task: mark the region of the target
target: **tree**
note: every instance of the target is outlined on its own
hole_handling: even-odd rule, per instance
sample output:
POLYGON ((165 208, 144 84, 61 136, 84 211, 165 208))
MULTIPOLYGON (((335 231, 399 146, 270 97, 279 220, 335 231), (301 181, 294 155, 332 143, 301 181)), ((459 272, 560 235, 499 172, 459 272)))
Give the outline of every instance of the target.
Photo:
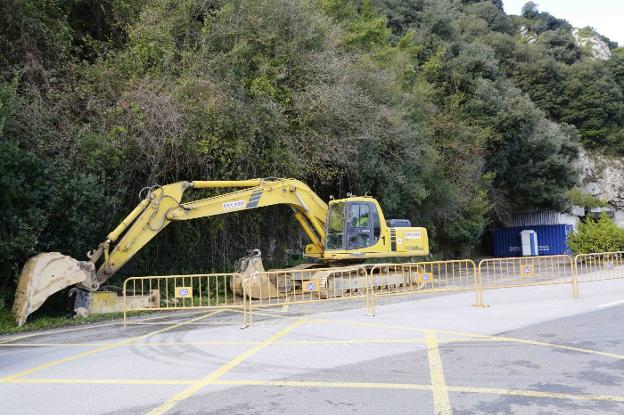
POLYGON ((528 1, 528 2, 524 4, 521 10, 521 12, 522 16, 529 19, 532 18, 537 17, 539 14, 538 8, 538 4, 532 1, 528 1))
POLYGON ((603 210, 599 219, 597 220, 587 217, 584 222, 580 223, 575 231, 568 235, 567 246, 574 254, 581 254, 611 252, 615 252, 624 250, 624 229, 617 226, 603 210))
POLYGON ((569 31, 561 30, 550 30, 542 33, 538 39, 538 43, 544 46, 547 52, 551 55, 558 61, 570 65, 581 59, 581 51, 577 45, 575 40, 569 31))
POLYGON ((584 143, 591 147, 597 147, 601 146, 613 152, 622 151, 622 143, 616 141, 616 135, 624 124, 624 99, 621 90, 611 74, 601 63, 594 61, 582 61, 571 66, 568 72, 569 76, 564 85, 560 100, 561 114, 561 120, 574 125, 579 129, 584 143))
POLYGON ((606 63, 607 67, 611 72, 615 81, 619 86, 622 92, 624 93, 624 48, 618 48, 613 50, 610 58, 606 63))

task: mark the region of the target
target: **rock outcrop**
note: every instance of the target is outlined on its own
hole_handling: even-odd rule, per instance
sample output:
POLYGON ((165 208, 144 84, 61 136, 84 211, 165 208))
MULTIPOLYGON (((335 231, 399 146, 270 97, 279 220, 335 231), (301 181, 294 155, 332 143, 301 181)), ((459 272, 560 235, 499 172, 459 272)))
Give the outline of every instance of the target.
POLYGON ((613 159, 601 154, 581 149, 578 160, 580 176, 580 185, 582 190, 601 200, 608 202, 611 206, 619 210, 624 210, 624 161, 620 159, 613 159))
POLYGON ((583 29, 573 28, 572 33, 578 46, 582 49, 586 50, 594 59, 605 60, 609 59, 611 55, 611 51, 608 44, 603 40, 594 32, 588 29, 583 29))

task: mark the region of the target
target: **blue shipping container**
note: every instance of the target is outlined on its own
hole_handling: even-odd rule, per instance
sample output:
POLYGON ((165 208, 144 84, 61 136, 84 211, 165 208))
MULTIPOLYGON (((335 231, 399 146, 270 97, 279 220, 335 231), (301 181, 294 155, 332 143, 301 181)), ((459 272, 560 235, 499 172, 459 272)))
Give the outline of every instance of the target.
POLYGON ((567 235, 573 231, 573 225, 563 224, 558 225, 544 225, 513 227, 501 228, 492 230, 494 253, 494 257, 515 257, 522 256, 521 241, 520 232, 524 230, 532 230, 537 233, 538 247, 538 255, 547 255, 572 254, 566 245, 567 235))

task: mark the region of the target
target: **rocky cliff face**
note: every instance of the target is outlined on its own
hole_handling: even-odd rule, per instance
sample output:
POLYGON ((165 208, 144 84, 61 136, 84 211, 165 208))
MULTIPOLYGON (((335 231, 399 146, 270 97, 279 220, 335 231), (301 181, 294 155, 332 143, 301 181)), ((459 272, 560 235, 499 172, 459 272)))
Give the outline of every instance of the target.
POLYGON ((585 49, 590 55, 596 59, 605 60, 609 59, 611 55, 611 52, 608 44, 604 41, 595 33, 590 30, 574 28, 572 32, 577 44, 581 49, 585 49))
MULTIPOLYGON (((576 44, 590 56, 596 59, 603 60, 609 59, 611 55, 611 51, 608 44, 596 33, 590 29, 586 28, 582 29, 577 28, 573 28, 571 32, 576 42, 576 44)), ((532 44, 538 41, 539 36, 535 33, 529 30, 530 29, 523 25, 518 28, 519 34, 527 43, 532 44)))
POLYGON ((607 202, 613 207, 619 210, 624 210, 624 161, 620 159, 613 159, 598 153, 591 153, 585 150, 581 149, 579 155, 579 159, 580 183, 582 190, 598 198, 607 202))

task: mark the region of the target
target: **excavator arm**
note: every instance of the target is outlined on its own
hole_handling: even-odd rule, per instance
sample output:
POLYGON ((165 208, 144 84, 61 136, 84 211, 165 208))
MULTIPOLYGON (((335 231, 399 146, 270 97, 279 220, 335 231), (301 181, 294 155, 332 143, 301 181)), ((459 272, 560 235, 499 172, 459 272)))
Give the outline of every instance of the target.
POLYGON ((40 307, 49 296, 66 287, 76 284, 89 291, 96 290, 163 229, 171 222, 213 216, 280 204, 289 205, 293 210, 296 219, 312 243, 305 249, 309 256, 322 257, 325 234, 325 223, 328 206, 306 184, 294 179, 252 179, 241 181, 207 181, 179 182, 151 189, 139 204, 107 237, 90 256, 89 261, 79 261, 56 252, 39 254, 27 262, 20 277, 13 310, 19 325, 24 323, 28 315, 40 307), (188 189, 229 188, 242 187, 245 189, 183 203, 184 192, 188 189))

